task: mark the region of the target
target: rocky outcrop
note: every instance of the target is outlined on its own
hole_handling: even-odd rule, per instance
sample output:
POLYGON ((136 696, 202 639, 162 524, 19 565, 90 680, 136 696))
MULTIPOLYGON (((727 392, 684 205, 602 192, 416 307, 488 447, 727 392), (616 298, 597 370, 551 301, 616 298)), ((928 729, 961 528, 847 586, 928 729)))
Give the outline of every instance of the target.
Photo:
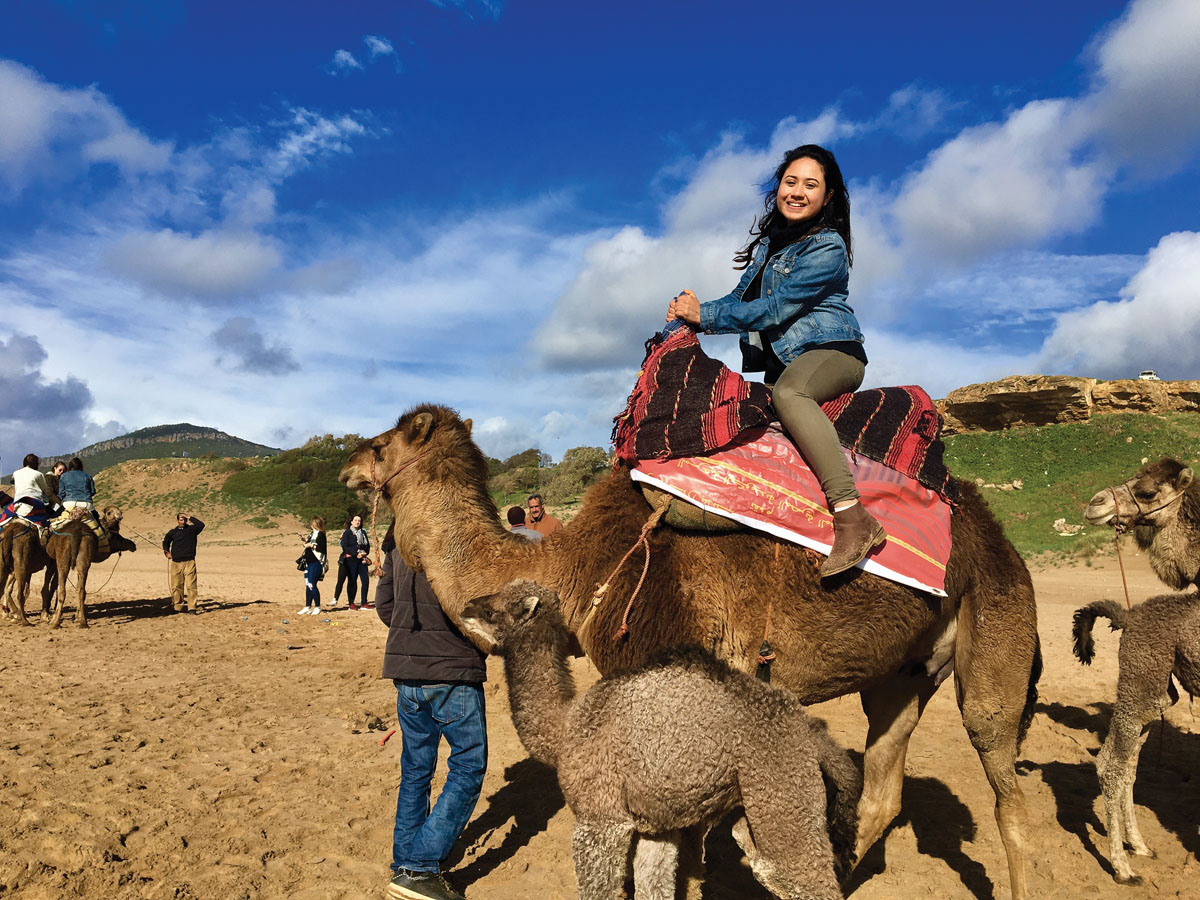
POLYGON ((1167 413, 1200 411, 1200 381, 1152 381, 1130 380, 1104 381, 1080 377, 1031 375, 1008 377, 995 382, 971 385, 955 390, 937 404, 943 418, 943 435, 1000 430, 1011 427, 1036 426, 1084 421, 1094 415, 1121 412, 1167 413))

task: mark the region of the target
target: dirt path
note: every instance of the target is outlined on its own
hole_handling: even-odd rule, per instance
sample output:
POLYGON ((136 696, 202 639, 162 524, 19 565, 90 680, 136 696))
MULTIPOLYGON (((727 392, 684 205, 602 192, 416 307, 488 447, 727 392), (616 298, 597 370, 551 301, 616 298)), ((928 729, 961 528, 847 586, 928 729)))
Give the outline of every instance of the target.
MULTIPOLYGON (((165 562, 155 546, 95 568, 92 585, 109 584, 91 603, 91 629, 0 626, 0 723, 0 896, 43 900, 66 898, 289 898, 307 900, 384 896, 400 742, 379 743, 394 720, 394 689, 378 677, 385 628, 372 613, 341 610, 313 619, 294 615, 302 603, 301 575, 291 566, 298 547, 290 535, 215 530, 202 536, 198 563, 204 615, 174 617, 165 598, 165 562)), ((1143 833, 1159 858, 1133 861, 1146 886, 1119 888, 1108 875, 1097 782, 1091 759, 1105 730, 1115 683, 1117 636, 1098 628, 1098 661, 1086 670, 1070 655, 1069 620, 1074 608, 1099 597, 1122 597, 1116 565, 1045 569, 1036 574, 1045 665, 1038 714, 1022 753, 1022 785, 1030 805, 1031 894, 1040 898, 1194 897, 1197 876, 1200 740, 1186 701, 1169 711, 1162 737, 1155 726, 1143 754, 1136 793, 1143 833)), ((1003 853, 992 815, 992 795, 959 721, 951 689, 933 699, 911 747, 902 817, 867 859, 852 883, 855 899, 1008 897, 1003 853)), ((569 851, 572 822, 551 772, 527 759, 510 724, 500 668, 493 664, 487 689, 492 764, 454 876, 473 899, 573 898, 574 880, 569 851)), ((718 832, 711 840, 707 898, 765 898, 728 837, 718 832)), ((846 746, 860 750, 866 726, 855 697, 815 707, 846 746)), ((1127 558, 1132 594, 1137 600, 1162 590, 1141 557, 1127 558)), ((128 528, 158 537, 168 525, 134 517, 128 528)), ((586 663, 579 664, 583 683, 594 677, 586 663)))

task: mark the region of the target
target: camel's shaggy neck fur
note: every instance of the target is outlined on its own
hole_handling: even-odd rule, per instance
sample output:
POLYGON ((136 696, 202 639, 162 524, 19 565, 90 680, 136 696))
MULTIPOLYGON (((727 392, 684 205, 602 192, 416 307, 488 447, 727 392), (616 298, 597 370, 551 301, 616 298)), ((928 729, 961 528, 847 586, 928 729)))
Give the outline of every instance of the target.
POLYGON ((557 767, 566 716, 576 696, 576 688, 568 663, 568 635, 559 610, 548 605, 522 626, 509 628, 503 633, 500 650, 505 666, 511 712, 518 735, 531 756, 543 763, 557 767))

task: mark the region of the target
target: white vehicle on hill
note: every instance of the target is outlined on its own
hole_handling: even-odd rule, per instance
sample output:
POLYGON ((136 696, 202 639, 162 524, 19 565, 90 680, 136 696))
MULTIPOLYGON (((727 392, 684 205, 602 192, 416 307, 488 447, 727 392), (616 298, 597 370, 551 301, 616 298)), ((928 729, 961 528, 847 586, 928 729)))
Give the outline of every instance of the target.
POLYGON ((1144 370, 1138 375, 1138 380, 1147 381, 1157 381, 1161 380, 1155 370, 1144 370))

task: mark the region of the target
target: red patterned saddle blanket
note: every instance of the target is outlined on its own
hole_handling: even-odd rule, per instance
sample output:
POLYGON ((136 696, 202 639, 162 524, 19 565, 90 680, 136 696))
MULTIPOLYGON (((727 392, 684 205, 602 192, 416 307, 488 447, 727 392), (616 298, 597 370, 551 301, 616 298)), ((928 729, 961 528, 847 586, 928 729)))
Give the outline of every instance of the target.
MULTIPOLYGON (((646 342, 646 356, 624 410, 614 420, 612 436, 617 458, 633 467, 641 460, 663 460, 705 456, 738 442, 742 437, 777 420, 767 385, 748 381, 704 353, 694 332, 680 323, 674 323, 646 342)), ((845 448, 914 479, 952 504, 957 499, 956 484, 945 467, 940 437, 941 419, 928 394, 917 385, 866 390, 840 396, 823 405, 845 448)))

